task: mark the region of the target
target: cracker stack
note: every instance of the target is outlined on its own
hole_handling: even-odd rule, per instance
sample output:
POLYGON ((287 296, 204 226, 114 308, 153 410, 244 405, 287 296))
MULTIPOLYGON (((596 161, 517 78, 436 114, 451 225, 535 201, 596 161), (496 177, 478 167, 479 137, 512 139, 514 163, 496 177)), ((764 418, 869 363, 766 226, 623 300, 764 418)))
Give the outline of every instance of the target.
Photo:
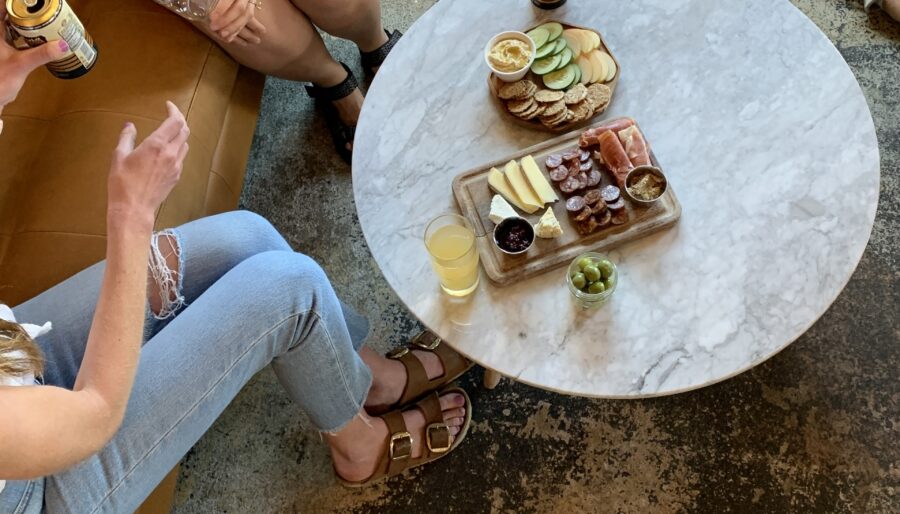
POLYGON ((593 84, 589 86, 577 84, 567 91, 540 89, 530 80, 525 79, 515 82, 506 84, 500 88, 498 95, 504 102, 510 113, 524 120, 539 119, 541 123, 550 128, 556 128, 566 124, 573 124, 586 120, 603 111, 609 103, 611 96, 611 89, 603 84, 593 84))

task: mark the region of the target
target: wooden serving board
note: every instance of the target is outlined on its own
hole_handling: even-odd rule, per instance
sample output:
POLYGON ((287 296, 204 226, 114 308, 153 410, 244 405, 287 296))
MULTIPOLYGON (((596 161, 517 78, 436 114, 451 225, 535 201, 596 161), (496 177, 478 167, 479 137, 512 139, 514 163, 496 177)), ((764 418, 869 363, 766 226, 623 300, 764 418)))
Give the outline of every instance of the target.
MULTIPOLYGON (((506 116, 512 119, 521 125, 553 132, 562 133, 581 127, 586 127, 606 111, 615 96, 615 90, 621 74, 621 65, 609 48, 600 32, 593 29, 556 20, 545 20, 523 32, 527 32, 544 24, 555 21, 563 26, 564 30, 572 28, 586 30, 598 34, 601 43, 599 49, 608 53, 615 63, 617 68, 616 73, 612 80, 603 84, 610 88, 611 94, 610 102, 587 119, 577 122, 564 123, 555 127, 547 127, 536 118, 531 120, 524 120, 514 115, 507 110, 505 103, 498 95, 499 90, 505 83, 490 72, 488 82, 491 94, 497 107, 506 116)), ((542 77, 530 71, 522 79, 528 79, 535 83, 539 89, 545 89, 542 77)))
MULTIPOLYGON (((631 201, 622 190, 630 220, 623 225, 607 227, 588 235, 580 235, 565 207, 566 196, 553 186, 560 200, 547 206, 552 208, 565 234, 553 239, 537 238, 527 253, 516 256, 509 256, 500 251, 493 242, 494 224, 489 218, 491 200, 494 194, 488 184, 488 172, 493 167, 500 169, 509 161, 532 155, 547 180, 551 182, 545 163, 547 156, 577 147, 582 131, 578 130, 531 147, 462 173, 455 177, 452 184, 453 193, 462 215, 472 223, 477 233, 486 235, 477 238, 481 262, 489 278, 500 286, 530 277, 570 263, 577 256, 588 251, 605 252, 674 225, 681 216, 681 207, 675 195, 672 182, 668 180, 667 192, 649 207, 631 201)), ((521 216, 535 224, 546 209, 541 209, 530 215, 516 209, 521 216)), ((602 171, 602 180, 598 188, 615 183, 609 173, 602 171)), ((650 147, 650 157, 653 165, 662 169, 650 147)), ((616 120, 605 120, 591 126, 604 125, 616 120)))

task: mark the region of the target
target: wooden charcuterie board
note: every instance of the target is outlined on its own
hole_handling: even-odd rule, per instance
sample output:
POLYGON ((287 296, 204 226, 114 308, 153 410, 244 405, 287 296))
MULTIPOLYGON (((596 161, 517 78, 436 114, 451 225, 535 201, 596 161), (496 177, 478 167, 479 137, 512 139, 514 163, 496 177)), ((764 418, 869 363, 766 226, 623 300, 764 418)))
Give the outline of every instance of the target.
MULTIPOLYGON (((576 230, 575 223, 566 212, 564 195, 559 194, 560 200, 551 204, 565 234, 553 239, 537 238, 530 250, 523 255, 509 256, 500 251, 492 241, 494 225, 489 217, 491 200, 494 195, 488 184, 488 172, 493 167, 502 168, 508 161, 532 154, 545 178, 550 179, 544 162, 547 156, 577 147, 582 130, 577 130, 477 167, 456 176, 452 184, 453 193, 462 215, 472 223, 478 236, 478 248, 482 265, 490 279, 498 285, 506 285, 568 264, 580 254, 588 251, 605 252, 674 225, 680 217, 681 209, 670 179, 665 195, 649 206, 640 205, 624 196, 629 219, 626 224, 606 228, 584 236, 576 230)), ((537 222, 545 208, 532 214, 518 213, 533 224, 537 222)), ((652 151, 652 141, 648 141, 651 163, 663 170, 652 151)), ((600 186, 613 184, 613 178, 604 172, 600 186)), ((605 120, 592 126, 607 125, 612 120, 605 120)))

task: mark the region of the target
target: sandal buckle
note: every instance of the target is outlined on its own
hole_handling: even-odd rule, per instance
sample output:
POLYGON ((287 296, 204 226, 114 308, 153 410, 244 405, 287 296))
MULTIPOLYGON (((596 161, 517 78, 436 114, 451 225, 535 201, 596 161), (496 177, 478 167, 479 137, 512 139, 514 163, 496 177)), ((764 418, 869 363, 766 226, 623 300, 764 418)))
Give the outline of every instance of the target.
POLYGON ((433 340, 429 343, 423 343, 422 340, 427 334, 423 334, 417 338, 411 343, 420 348, 428 351, 432 351, 439 346, 442 341, 441 337, 434 336, 433 340))
POLYGON ((386 356, 387 358, 396 360, 399 359, 405 355, 410 352, 409 348, 404 346, 404 347, 395 348, 387 353, 386 356))
POLYGON ((389 446, 389 456, 392 461, 396 460, 407 459, 411 457, 412 447, 412 438, 410 432, 396 432, 391 435, 389 446))
POLYGON ((429 450, 433 453, 443 453, 449 450, 451 446, 451 435, 448 426, 444 423, 431 423, 426 429, 426 443, 429 450), (432 438, 435 433, 441 434, 446 442, 443 446, 438 446, 432 443, 432 438))

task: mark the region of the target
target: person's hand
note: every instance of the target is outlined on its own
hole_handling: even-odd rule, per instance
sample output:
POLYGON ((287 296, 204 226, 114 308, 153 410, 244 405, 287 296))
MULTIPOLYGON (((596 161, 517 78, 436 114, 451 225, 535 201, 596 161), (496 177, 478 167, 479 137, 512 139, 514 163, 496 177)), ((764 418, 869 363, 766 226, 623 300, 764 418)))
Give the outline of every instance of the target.
POLYGON ((156 130, 135 148, 136 128, 131 122, 125 125, 114 153, 108 181, 108 217, 110 221, 136 221, 152 225, 156 211, 179 180, 183 163, 189 149, 187 141, 190 132, 183 115, 173 103, 166 102, 169 116, 156 130))
MULTIPOLYGON (((20 51, 9 45, 4 38, 0 37, 0 113, 7 104, 15 100, 29 74, 37 68, 55 60, 63 58, 69 50, 68 45, 62 40, 49 42, 38 47, 20 51)), ((7 16, 5 7, 0 7, 0 30, 4 30, 7 16)), ((2 132, 3 123, 0 119, 0 132, 2 132)))
POLYGON ((219 0, 217 5, 209 17, 209 28, 227 43, 236 43, 240 45, 259 44, 262 36, 267 31, 262 23, 256 19, 255 14, 258 0, 219 0))

